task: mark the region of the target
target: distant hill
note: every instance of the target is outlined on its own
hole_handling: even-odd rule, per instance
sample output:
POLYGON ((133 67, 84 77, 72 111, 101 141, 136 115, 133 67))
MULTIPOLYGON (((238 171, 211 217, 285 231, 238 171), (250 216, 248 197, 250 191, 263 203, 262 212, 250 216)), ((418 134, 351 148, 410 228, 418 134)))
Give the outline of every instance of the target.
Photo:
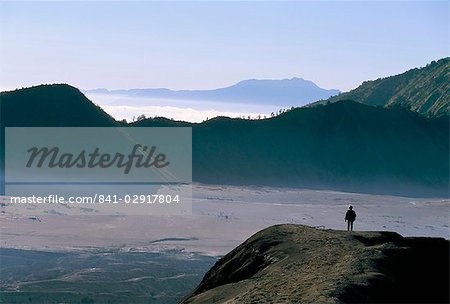
POLYGON ((207 272, 199 286, 180 303, 336 303, 449 303, 449 241, 442 238, 405 238, 394 232, 353 232, 317 229, 305 226, 288 224, 269 227, 257 233, 222 258, 207 272))
POLYGON ((450 114, 450 58, 446 58, 431 62, 425 67, 412 69, 402 74, 365 82, 354 90, 332 97, 327 100, 318 102, 322 104, 329 102, 334 102, 342 100, 352 100, 373 106, 394 107, 402 107, 417 112, 426 116, 437 116, 450 114))
POLYGON ((76 127, 113 126, 120 125, 138 127, 193 127, 193 178, 196 182, 247 185, 263 185, 334 189, 362 192, 392 193, 422 195, 448 195, 449 171, 449 116, 427 118, 403 109, 386 109, 372 107, 350 101, 343 101, 323 106, 295 109, 271 119, 255 120, 232 119, 220 117, 198 124, 174 121, 162 118, 142 120, 129 125, 115 121, 76 89, 67 85, 49 85, 2 93, 0 97, 2 133, 5 126, 57 126, 76 127))
POLYGON ((322 89, 312 82, 301 78, 291 78, 293 79, 273 80, 245 80, 229 87, 210 90, 182 90, 176 91, 163 88, 159 89, 144 89, 114 90, 110 91, 105 89, 87 90, 86 93, 110 94, 136 97, 157 98, 178 99, 185 100, 234 102, 239 103, 247 103, 263 105, 276 105, 284 107, 299 106, 335 95, 340 94, 339 90, 330 90, 322 89))

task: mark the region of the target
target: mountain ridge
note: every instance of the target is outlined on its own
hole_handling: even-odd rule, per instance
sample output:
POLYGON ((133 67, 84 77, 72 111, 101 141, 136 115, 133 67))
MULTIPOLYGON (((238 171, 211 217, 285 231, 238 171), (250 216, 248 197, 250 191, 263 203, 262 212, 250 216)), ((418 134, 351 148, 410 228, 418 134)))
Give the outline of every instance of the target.
POLYGON ((266 185, 339 190, 343 191, 428 196, 448 196, 449 144, 449 115, 431 119, 400 108, 385 109, 373 107, 351 101, 343 101, 320 106, 294 109, 270 119, 252 120, 217 118, 200 123, 189 123, 160 118, 146 119, 130 124, 115 121, 76 89, 67 85, 50 85, 0 94, 2 133, 5 127, 99 127, 127 126, 138 127, 193 127, 193 181, 203 183, 241 185, 266 185))

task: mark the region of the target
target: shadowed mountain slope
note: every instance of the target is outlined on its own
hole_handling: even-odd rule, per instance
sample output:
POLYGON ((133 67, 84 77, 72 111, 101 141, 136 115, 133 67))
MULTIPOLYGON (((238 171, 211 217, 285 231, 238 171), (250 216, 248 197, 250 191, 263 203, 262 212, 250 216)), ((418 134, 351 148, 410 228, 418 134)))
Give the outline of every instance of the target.
POLYGON ((247 120, 224 118, 216 118, 200 124, 189 124, 159 119, 149 119, 135 123, 134 126, 193 126, 193 180, 206 183, 282 185, 318 188, 331 188, 344 190, 392 193, 437 194, 448 196, 449 144, 448 116, 430 119, 403 109, 389 109, 377 108, 350 101, 343 101, 329 105, 296 109, 272 119, 260 120, 247 120))

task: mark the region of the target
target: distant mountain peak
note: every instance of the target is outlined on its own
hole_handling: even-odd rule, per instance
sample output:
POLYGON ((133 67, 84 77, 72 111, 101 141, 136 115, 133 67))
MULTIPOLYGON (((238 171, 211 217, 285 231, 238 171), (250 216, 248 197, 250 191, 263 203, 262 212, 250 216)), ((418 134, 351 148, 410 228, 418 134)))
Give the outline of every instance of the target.
POLYGON ((262 85, 260 86, 269 85, 275 86, 277 85, 281 86, 286 85, 296 85, 300 87, 304 87, 309 86, 316 88, 321 88, 318 86, 313 82, 309 80, 305 80, 304 78, 296 77, 292 77, 294 78, 274 79, 249 79, 241 81, 236 84, 231 86, 231 87, 241 85, 262 85))
POLYGON ((297 77, 282 79, 251 79, 243 80, 231 86, 209 90, 172 90, 163 88, 153 89, 136 89, 108 91, 104 89, 88 90, 84 92, 89 93, 112 94, 118 95, 151 98, 160 98, 190 100, 201 100, 240 103, 247 103, 263 105, 273 105, 283 107, 301 106, 305 104, 319 100, 325 99, 340 93, 340 91, 335 89, 328 90, 321 88, 312 81, 297 77))

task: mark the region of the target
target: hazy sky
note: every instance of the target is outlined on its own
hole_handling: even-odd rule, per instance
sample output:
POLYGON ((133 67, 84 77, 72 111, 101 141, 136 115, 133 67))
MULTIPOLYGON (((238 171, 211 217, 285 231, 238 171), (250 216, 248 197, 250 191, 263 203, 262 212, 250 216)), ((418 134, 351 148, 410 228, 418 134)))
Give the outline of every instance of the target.
POLYGON ((449 55, 449 1, 431 2, 253 2, 123 2, 0 2, 0 89, 8 89, 45 83, 68 83, 81 88, 125 88, 166 87, 176 89, 202 89, 226 86, 247 78, 290 78, 296 76, 312 80, 322 87, 348 90, 367 80, 398 73, 449 55))

